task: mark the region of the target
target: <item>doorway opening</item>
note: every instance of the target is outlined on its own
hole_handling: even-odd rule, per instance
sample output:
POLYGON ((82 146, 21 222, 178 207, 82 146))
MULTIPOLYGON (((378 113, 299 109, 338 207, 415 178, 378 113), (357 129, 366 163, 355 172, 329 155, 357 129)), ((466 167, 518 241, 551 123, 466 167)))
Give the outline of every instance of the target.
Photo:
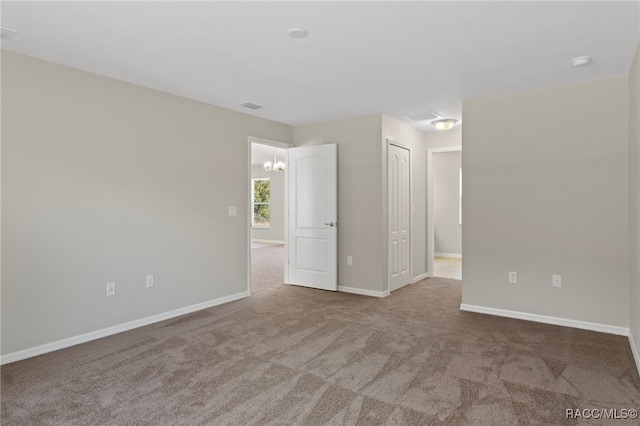
POLYGON ((286 241, 285 235, 286 177, 286 169, 285 165, 287 150, 293 145, 249 136, 249 203, 248 257, 249 261, 248 280, 248 293, 250 294, 275 288, 284 284, 286 241))
POLYGON ((429 256, 428 260, 430 273, 432 277, 448 278, 462 280, 462 177, 461 146, 456 147, 438 148, 428 150, 428 250, 429 256))

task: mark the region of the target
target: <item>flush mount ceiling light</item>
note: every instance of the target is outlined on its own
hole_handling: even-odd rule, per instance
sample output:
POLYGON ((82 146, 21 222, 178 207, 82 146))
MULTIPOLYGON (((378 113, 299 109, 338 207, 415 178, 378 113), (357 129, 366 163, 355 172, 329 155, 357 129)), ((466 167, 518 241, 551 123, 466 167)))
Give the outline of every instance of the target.
POLYGON ((431 124, 435 126, 438 130, 445 131, 450 129, 456 124, 458 120, 456 119, 448 118, 446 119, 440 119, 432 121, 431 124))
POLYGON ((581 56, 571 59, 571 64, 575 67, 579 67, 587 65, 591 60, 591 56, 581 56))
POLYGON ((274 148, 274 156, 273 163, 269 161, 265 162, 263 166, 264 166, 265 171, 284 171, 285 167, 285 165, 283 161, 276 161, 276 151, 274 148))
POLYGON ((305 29, 299 28, 295 27, 297 28, 292 28, 287 31, 287 33, 290 37, 295 38, 302 38, 307 37, 308 33, 305 29))

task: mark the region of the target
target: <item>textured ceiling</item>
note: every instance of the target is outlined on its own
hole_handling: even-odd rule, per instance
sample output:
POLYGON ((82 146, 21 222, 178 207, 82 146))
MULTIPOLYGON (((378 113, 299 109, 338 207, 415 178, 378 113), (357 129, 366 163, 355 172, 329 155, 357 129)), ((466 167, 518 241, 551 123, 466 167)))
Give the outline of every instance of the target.
MULTIPOLYGON (((539 2, 496 1, 444 2, 21 2, 1 1, 2 26, 20 31, 12 40, 1 42, 5 49, 291 125, 296 125, 381 112, 396 117, 434 111, 443 116, 461 118, 461 100, 568 84, 628 74, 639 38, 640 10, 639 1, 539 2), (572 68, 569 59, 583 55, 594 57, 589 67, 572 68), (304 40, 287 37, 288 28, 303 27, 310 33, 304 40), (238 106, 245 101, 265 106, 255 111, 238 106)), ((426 130, 432 130, 427 123, 411 123, 426 130)))

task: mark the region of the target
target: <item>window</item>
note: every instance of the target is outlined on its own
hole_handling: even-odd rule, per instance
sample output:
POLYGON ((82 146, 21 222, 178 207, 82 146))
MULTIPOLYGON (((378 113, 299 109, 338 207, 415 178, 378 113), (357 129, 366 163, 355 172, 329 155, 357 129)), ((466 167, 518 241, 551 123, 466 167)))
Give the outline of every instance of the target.
POLYGON ((252 226, 255 228, 270 228, 270 178, 260 178, 258 179, 252 179, 252 201, 253 211, 252 226))

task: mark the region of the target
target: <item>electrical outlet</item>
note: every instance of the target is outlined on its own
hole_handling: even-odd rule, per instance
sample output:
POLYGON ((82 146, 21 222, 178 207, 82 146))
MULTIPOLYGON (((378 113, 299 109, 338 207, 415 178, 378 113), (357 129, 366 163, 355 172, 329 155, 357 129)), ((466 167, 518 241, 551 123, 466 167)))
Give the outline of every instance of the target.
POLYGON ((509 274, 509 283, 517 283, 517 272, 510 271, 509 274))
POLYGON ((154 276, 152 275, 147 275, 146 278, 146 288, 150 288, 154 286, 154 276))
POLYGON ((347 265, 352 265, 353 263, 352 256, 347 256, 347 265))
POLYGON ((555 287, 561 287, 561 275, 552 275, 552 286, 555 287))
POLYGON ((106 284, 106 297, 115 296, 116 292, 116 284, 115 282, 111 282, 106 284))

